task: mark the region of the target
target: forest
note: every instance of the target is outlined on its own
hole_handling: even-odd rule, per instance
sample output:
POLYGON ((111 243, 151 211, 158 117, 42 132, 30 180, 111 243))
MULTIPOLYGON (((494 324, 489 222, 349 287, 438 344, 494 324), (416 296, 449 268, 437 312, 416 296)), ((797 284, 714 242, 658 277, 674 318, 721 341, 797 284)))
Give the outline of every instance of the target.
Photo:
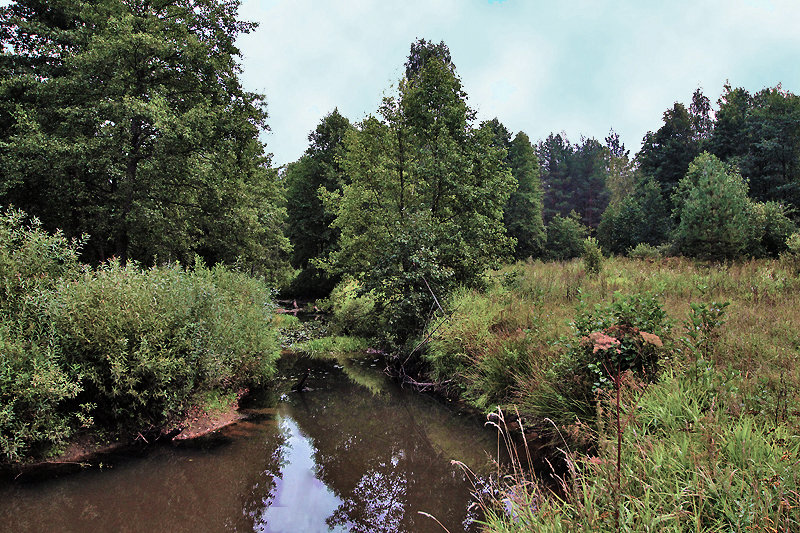
POLYGON ((796 370, 800 347, 800 97, 779 85, 752 91, 726 84, 714 103, 700 88, 663 112, 633 155, 613 129, 601 140, 554 132, 540 140, 507 130, 499 118, 478 122, 447 44, 419 39, 411 43, 403 75, 372 115, 347 118, 332 108, 308 135, 308 147, 298 160, 276 169, 259 134, 268 129, 266 96, 243 89, 237 37, 258 30, 238 17, 238 1, 16 0, 0 13, 0 463, 23 463, 52 455, 85 430, 119 437, 158 434, 201 398, 271 384, 287 326, 275 318, 276 296, 308 302, 326 312, 330 335, 297 346, 310 353, 370 347, 382 353, 391 376, 492 415, 518 456, 519 468, 483 500, 487 531, 564 531, 727 530, 791 531, 800 528, 800 373, 796 370), (541 481, 529 453, 555 463, 559 488, 541 481))

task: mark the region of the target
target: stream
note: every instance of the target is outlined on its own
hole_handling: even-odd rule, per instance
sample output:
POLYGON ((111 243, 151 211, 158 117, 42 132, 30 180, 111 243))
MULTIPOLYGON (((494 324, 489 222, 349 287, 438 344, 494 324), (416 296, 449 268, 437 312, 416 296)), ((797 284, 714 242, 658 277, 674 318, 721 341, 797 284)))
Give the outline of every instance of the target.
POLYGON ((432 514, 450 533, 478 530, 472 522, 478 517, 470 496, 473 487, 460 466, 450 463, 455 458, 480 475, 491 472, 489 455, 497 449, 496 433, 484 427, 481 419, 457 413, 443 401, 398 387, 382 374, 378 360, 366 359, 341 363, 293 358, 290 367, 283 370, 284 384, 294 383, 308 367, 307 391, 281 394, 266 392, 247 401, 242 408, 249 418, 189 443, 152 446, 141 452, 121 455, 76 473, 42 480, 0 481, 0 530, 15 532, 155 531, 362 532, 443 532, 442 526, 418 511, 432 514))

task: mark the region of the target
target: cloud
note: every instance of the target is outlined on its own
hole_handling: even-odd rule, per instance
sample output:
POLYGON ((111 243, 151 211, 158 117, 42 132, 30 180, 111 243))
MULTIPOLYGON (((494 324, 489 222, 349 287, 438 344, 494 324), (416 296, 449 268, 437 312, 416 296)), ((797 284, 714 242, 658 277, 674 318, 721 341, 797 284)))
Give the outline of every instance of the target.
POLYGON ((701 86, 714 103, 727 79, 752 91, 783 82, 784 89, 800 91, 800 72, 795 67, 800 47, 800 37, 793 26, 800 17, 800 4, 789 0, 716 0, 700 3, 683 0, 667 3, 622 2, 609 0, 574 0, 556 4, 513 0, 497 3, 458 0, 393 2, 373 0, 346 2, 313 2, 309 0, 244 0, 241 11, 242 18, 261 22, 254 34, 240 38, 246 87, 266 94, 273 133, 265 139, 277 165, 298 159, 307 145, 307 135, 334 106, 353 121, 377 110, 381 98, 401 76, 410 45, 417 37, 446 41, 471 102, 481 120, 497 116, 511 131, 525 130, 533 140, 544 138, 548 133, 565 130, 575 141, 582 135, 603 138, 612 125, 629 147, 636 151, 645 132, 659 127, 663 111, 677 101, 688 102, 694 89, 701 86))

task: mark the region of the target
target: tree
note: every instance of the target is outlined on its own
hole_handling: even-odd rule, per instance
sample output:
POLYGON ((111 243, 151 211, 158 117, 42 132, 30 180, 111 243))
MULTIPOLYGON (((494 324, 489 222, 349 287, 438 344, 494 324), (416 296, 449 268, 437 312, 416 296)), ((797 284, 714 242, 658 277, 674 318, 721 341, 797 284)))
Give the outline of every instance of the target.
POLYGON ((541 163, 542 183, 544 191, 544 218, 548 224, 554 215, 569 216, 569 212, 576 211, 580 216, 583 224, 590 227, 597 227, 601 215, 608 203, 608 190, 606 186, 607 171, 607 149, 594 138, 582 138, 580 144, 571 145, 566 136, 550 134, 545 141, 539 143, 538 150, 539 159, 541 163))
POLYGON ((778 87, 764 89, 752 95, 742 88, 733 89, 726 83, 724 94, 720 97, 714 132, 709 143, 710 150, 724 162, 737 165, 742 175, 748 179, 751 196, 758 201, 774 201, 800 208, 800 97, 778 87))
POLYGON ((629 156, 630 152, 621 141, 618 134, 612 129, 609 134, 605 139, 605 144, 607 151, 607 169, 606 186, 609 192, 609 203, 614 205, 633 192, 636 182, 636 172, 635 167, 629 156))
POLYGON ((600 142, 593 138, 582 138, 580 144, 575 145, 571 167, 572 208, 581 214, 581 220, 583 224, 591 228, 596 228, 600 221, 600 217, 607 207, 609 200, 609 194, 606 182, 608 171, 607 167, 608 151, 600 142))
POLYGON ((690 163, 700 152, 698 133, 694 128, 697 122, 683 104, 676 102, 672 108, 666 111, 663 116, 663 125, 655 132, 649 132, 645 135, 642 148, 637 155, 639 167, 643 173, 653 177, 660 186, 663 194, 668 201, 671 197, 673 190, 686 173, 690 163))
POLYGON ((573 148, 566 136, 551 133, 544 141, 538 142, 537 153, 540 164, 542 185, 544 194, 544 219, 547 224, 557 214, 565 216, 573 209, 570 181, 570 165, 573 148))
POLYGON ((658 184, 651 178, 645 178, 636 184, 635 188, 628 196, 617 202, 611 203, 603 214, 597 231, 598 239, 603 249, 613 254, 624 254, 641 242, 653 246, 661 244, 668 240, 670 229, 670 214, 658 184))
POLYGON ((676 244, 680 252, 686 255, 707 259, 729 259, 739 256, 751 242, 760 237, 754 234, 752 219, 752 204, 747 195, 747 184, 738 172, 728 167, 714 155, 704 152, 692 162, 686 175, 680 182, 673 197, 675 208, 673 215, 677 222, 674 234, 676 244))
POLYGON ((40 217, 48 228, 63 228, 66 235, 92 234, 85 251, 86 259, 101 260, 115 254, 123 260, 188 259, 196 252, 211 262, 242 260, 253 269, 266 270, 287 251, 287 242, 278 231, 282 222, 281 195, 257 134, 267 126, 263 97, 241 89, 236 36, 251 31, 254 25, 237 20, 238 0, 179 0, 156 3, 121 0, 43 2, 20 0, 0 12, 2 55, 0 92, 0 152, 5 188, 0 190, 0 202, 13 203, 40 217))
POLYGON ((288 213, 286 233, 293 247, 292 265, 302 270, 295 281, 295 286, 306 294, 316 293, 323 294, 330 292, 336 281, 315 265, 315 260, 325 258, 337 247, 339 232, 330 226, 334 219, 334 213, 324 207, 320 196, 321 192, 339 191, 348 180, 341 166, 341 159, 344 154, 344 136, 353 125, 335 109, 324 117, 314 131, 309 134, 309 146, 300 160, 289 165, 286 170, 285 180, 287 185, 287 209, 288 213))
POLYGON ((516 188, 510 196, 504 210, 504 222, 508 235, 516 239, 516 245, 514 255, 517 259, 524 259, 532 256, 537 257, 543 255, 546 238, 546 234, 543 219, 543 196, 539 173, 539 166, 535 150, 525 132, 519 132, 510 143, 507 158, 508 165, 517 183, 516 188))
POLYGON ((331 254, 327 266, 333 272, 354 277, 376 297, 376 312, 392 343, 400 345, 421 331, 435 303, 433 293, 440 300, 459 284, 476 285, 486 267, 495 264, 510 251, 511 240, 505 236, 502 220, 503 208, 513 186, 513 179, 503 163, 504 152, 492 146, 492 135, 489 128, 473 128, 474 112, 466 105, 466 96, 453 66, 438 55, 432 55, 400 82, 397 97, 386 97, 377 117, 370 116, 346 134, 343 166, 351 181, 343 187, 340 194, 328 194, 326 204, 337 213, 333 226, 341 231, 340 248, 331 254))

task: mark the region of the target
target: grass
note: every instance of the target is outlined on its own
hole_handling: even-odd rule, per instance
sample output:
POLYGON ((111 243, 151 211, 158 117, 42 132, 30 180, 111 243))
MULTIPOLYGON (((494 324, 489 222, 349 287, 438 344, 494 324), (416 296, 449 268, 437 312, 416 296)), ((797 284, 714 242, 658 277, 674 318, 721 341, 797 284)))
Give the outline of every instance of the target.
POLYGON ((526 425, 555 437, 550 459, 558 457, 567 465, 554 491, 517 473, 495 487, 494 497, 484 499, 487 531, 800 531, 800 418, 800 280, 795 266, 781 260, 757 260, 718 265, 677 258, 609 258, 599 273, 587 276, 581 261, 517 263, 490 274, 485 292, 459 291, 444 305, 448 313, 426 346, 426 356, 438 380, 449 379, 449 391, 486 410, 516 405, 526 425), (618 373, 603 365, 602 350, 596 356, 595 372, 609 374, 604 383, 594 383, 594 395, 575 396, 576 376, 585 375, 589 362, 575 321, 632 295, 652 295, 668 316, 658 374, 618 373))
POLYGON ((294 351, 301 354, 305 354, 315 358, 336 358, 344 354, 365 353, 369 346, 368 340, 360 337, 342 336, 330 336, 326 337, 312 339, 295 345, 294 351))

